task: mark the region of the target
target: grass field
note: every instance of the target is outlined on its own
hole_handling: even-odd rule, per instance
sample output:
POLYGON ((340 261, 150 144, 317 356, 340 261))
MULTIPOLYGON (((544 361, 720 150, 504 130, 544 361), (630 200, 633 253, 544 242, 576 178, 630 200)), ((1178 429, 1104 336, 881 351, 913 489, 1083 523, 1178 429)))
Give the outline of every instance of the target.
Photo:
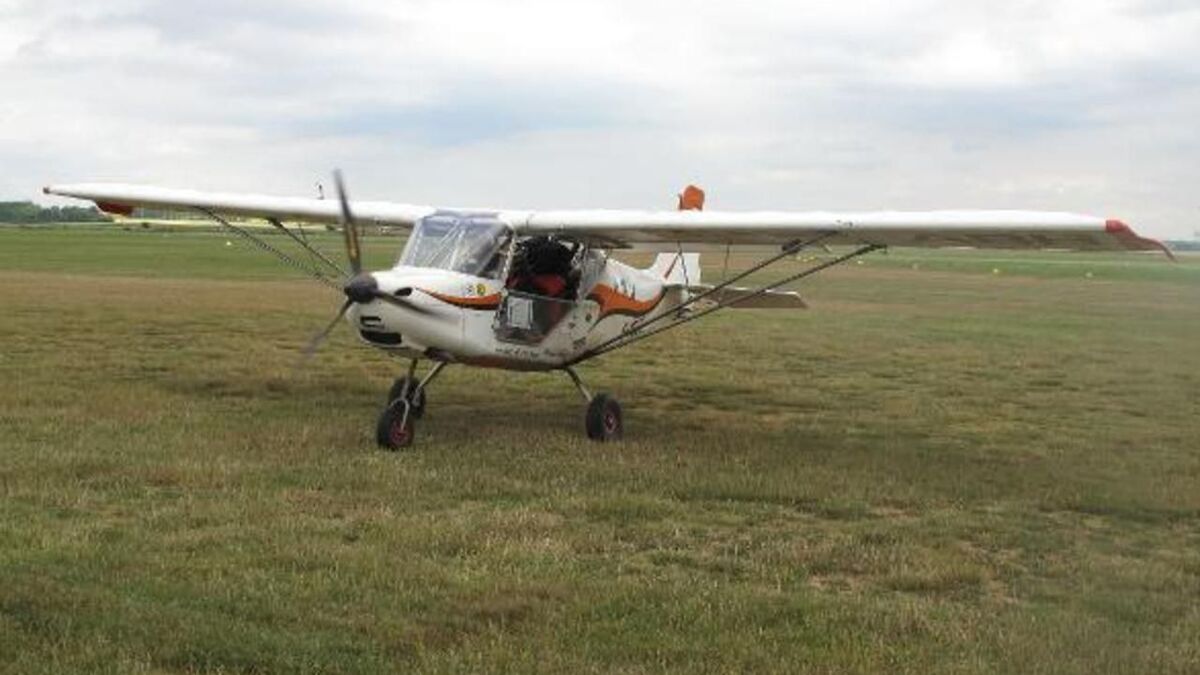
MULTIPOLYGON (((626 410, 627 441, 602 447, 583 440, 581 402, 565 377, 450 368, 435 385, 414 451, 392 455, 374 448, 373 425, 387 387, 402 366, 340 332, 306 369, 296 367, 302 343, 334 312, 340 297, 215 234, 0 229, 0 672, 627 672, 1196 673, 1200 664, 1200 258, 1091 255, 896 251, 806 282, 809 313, 723 313, 584 367, 592 387, 617 393, 626 410)), ((394 255, 395 238, 366 242, 376 266, 394 255)))

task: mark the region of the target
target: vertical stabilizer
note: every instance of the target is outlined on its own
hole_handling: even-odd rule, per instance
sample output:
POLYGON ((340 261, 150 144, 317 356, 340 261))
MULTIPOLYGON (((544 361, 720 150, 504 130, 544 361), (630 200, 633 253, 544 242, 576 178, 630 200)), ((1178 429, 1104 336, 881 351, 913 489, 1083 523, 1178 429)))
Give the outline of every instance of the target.
POLYGON ((667 286, 693 286, 699 284, 701 280, 701 275, 699 263, 700 253, 677 253, 665 253, 657 255, 648 271, 663 278, 667 286))

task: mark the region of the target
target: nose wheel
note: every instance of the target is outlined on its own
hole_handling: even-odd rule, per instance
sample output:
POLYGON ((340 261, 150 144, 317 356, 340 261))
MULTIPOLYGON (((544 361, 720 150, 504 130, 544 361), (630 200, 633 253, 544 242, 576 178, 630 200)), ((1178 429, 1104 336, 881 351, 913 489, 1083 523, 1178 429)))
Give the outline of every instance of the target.
POLYGON ((386 406, 380 415, 376 427, 376 439, 379 446, 385 449, 395 451, 411 447, 415 439, 415 421, 423 416, 426 404, 426 388, 447 364, 443 362, 437 362, 429 372, 419 381, 415 376, 417 362, 415 358, 411 363, 407 375, 396 380, 390 388, 386 406))
POLYGON ((415 416, 412 406, 409 401, 400 397, 388 405, 380 416, 376 429, 376 435, 377 443, 383 448, 394 451, 411 447, 415 439, 415 416))

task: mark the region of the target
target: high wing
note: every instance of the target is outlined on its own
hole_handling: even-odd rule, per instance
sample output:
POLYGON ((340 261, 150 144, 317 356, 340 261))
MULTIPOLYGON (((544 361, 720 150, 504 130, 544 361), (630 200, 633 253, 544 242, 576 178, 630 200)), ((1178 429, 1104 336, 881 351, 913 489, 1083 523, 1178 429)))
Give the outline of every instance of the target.
MULTIPOLYGON (((1022 249, 1115 250, 1169 251, 1159 242, 1141 237, 1122 221, 1068 213, 1028 211, 831 212, 763 212, 592 210, 509 211, 460 209, 495 213, 522 234, 561 235, 607 247, 670 250, 692 246, 781 246, 810 240, 828 245, 856 245, 1022 249)), ((89 183, 46 187, 44 193, 94 201, 105 212, 129 215, 135 207, 187 209, 230 215, 335 224, 340 220, 337 200, 194 191, 122 184, 89 183)), ((439 210, 431 206, 375 201, 354 201, 354 214, 363 222, 406 227, 439 210)))
MULTIPOLYGON (((253 194, 210 192, 121 184, 91 183, 51 186, 42 189, 44 193, 93 201, 102 211, 119 215, 131 215, 135 207, 142 207, 205 211, 230 216, 272 218, 283 221, 297 221, 332 224, 339 223, 340 208, 337 200, 270 196, 253 194)), ((421 218, 436 211, 433 207, 377 201, 355 201, 353 205, 356 218, 363 222, 385 225, 410 226, 421 218)))
POLYGON ((566 235, 614 246, 671 250, 700 245, 736 246, 782 245, 811 240, 828 245, 863 245, 921 247, 962 247, 996 249, 1134 250, 1169 251, 1159 242, 1141 237, 1122 221, 1068 213, 1025 211, 833 212, 758 212, 597 210, 593 211, 551 211, 512 213, 509 218, 521 232, 566 235))

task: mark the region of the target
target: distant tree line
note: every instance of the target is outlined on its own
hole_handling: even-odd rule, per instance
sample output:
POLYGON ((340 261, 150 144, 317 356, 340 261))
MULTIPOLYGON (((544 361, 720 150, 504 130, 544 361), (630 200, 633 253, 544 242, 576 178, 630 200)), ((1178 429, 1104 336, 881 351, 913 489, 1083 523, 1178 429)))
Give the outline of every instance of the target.
POLYGON ((24 224, 55 223, 110 222, 110 218, 95 207, 59 206, 43 207, 31 202, 0 202, 0 223, 24 224))

